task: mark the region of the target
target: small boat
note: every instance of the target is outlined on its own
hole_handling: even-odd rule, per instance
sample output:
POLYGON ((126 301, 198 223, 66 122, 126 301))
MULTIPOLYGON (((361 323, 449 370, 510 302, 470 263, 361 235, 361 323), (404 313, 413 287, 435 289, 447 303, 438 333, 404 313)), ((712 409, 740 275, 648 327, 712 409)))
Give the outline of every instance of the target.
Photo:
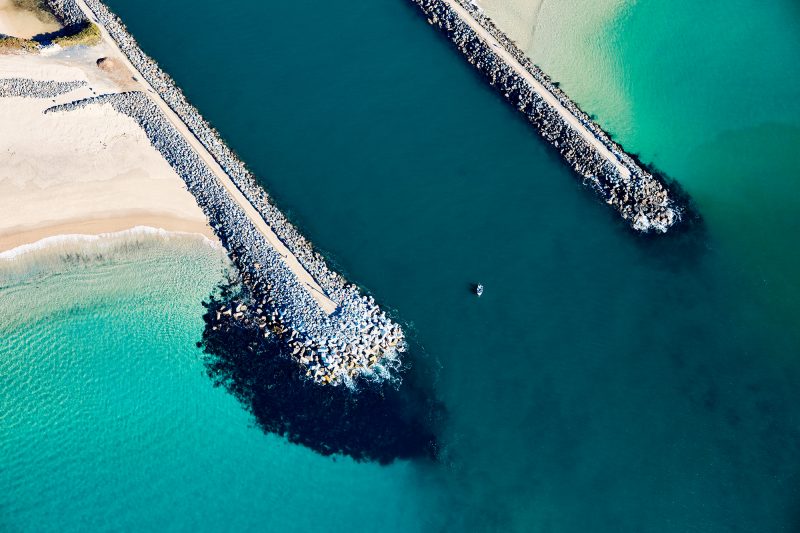
POLYGON ((482 284, 478 284, 475 289, 475 292, 478 297, 482 296, 483 292, 484 292, 484 288, 482 284))

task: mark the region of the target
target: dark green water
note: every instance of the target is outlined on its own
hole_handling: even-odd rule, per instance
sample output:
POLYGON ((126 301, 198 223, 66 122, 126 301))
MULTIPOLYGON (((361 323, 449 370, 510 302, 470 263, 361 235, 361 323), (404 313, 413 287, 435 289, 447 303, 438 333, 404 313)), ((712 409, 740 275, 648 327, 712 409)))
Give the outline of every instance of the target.
MULTIPOLYGON (((119 424, 115 403, 88 412, 79 408, 55 429, 41 423, 45 437, 56 432, 61 442, 81 442, 91 415, 124 445, 120 454, 108 439, 92 438, 93 456, 63 454, 36 431, 23 432, 35 445, 7 444, 1 457, 13 459, 0 481, 13 489, 0 499, 0 525, 13 530, 74 529, 94 525, 106 529, 224 529, 438 531, 648 532, 797 531, 800 527, 800 369, 797 323, 769 290, 778 278, 754 276, 753 265, 745 260, 753 241, 736 241, 713 220, 704 229, 677 239, 644 241, 635 237, 579 184, 561 162, 404 0, 384 0, 346 6, 305 1, 275 4, 243 2, 213 13, 208 2, 110 1, 110 6, 250 166, 310 239, 330 254, 349 278, 364 285, 408 323, 416 344, 408 356, 430 379, 448 414, 438 429, 442 461, 401 462, 387 467, 328 459, 248 427, 248 415, 223 391, 211 387, 192 342, 200 337, 203 287, 213 287, 214 275, 189 291, 155 262, 146 262, 151 278, 180 294, 182 326, 159 342, 138 333, 138 320, 124 320, 126 335, 108 336, 105 328, 80 327, 80 338, 105 338, 100 379, 139 397, 138 413, 174 413, 149 431, 142 420, 119 424), (40 519, 42 476, 59 468, 75 473, 47 492, 48 518, 40 519), (484 283, 487 292, 479 301, 469 292, 469 283, 484 283), (19 453, 40 465, 37 469, 15 467, 19 453), (108 466, 101 476, 93 467, 97 460, 108 466), (78 487, 86 504, 70 498, 78 487), (98 489, 117 498, 97 498, 98 489)), ((60 353, 47 340, 78 338, 78 332, 42 334, 41 320, 31 321, 9 353, 60 353)), ((49 358, 40 365, 14 365, 2 374, 11 382, 50 378, 49 358)), ((3 418, 2 444, 48 413, 3 418)), ((129 304, 132 310, 177 296, 171 292, 129 304)), ((4 402, 18 413, 20 404, 42 400, 20 394, 4 402)), ((96 319, 102 325, 120 320, 99 310, 96 319)), ((148 285, 140 280, 126 283, 132 293, 148 285)), ((89 348, 64 353, 79 361, 89 348)))

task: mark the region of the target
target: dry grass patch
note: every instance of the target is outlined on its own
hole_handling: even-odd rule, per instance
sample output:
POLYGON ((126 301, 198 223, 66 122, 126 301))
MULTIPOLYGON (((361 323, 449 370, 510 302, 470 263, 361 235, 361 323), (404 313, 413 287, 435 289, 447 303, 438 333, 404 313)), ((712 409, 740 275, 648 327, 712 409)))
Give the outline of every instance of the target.
POLYGON ((63 47, 80 46, 80 45, 91 46, 98 44, 101 40, 101 33, 99 28, 96 24, 89 22, 85 22, 82 26, 76 33, 57 37, 52 40, 52 44, 57 44, 63 47))
POLYGON ((0 36, 0 53, 25 52, 34 52, 38 50, 40 45, 36 41, 14 37, 8 36, 0 36))

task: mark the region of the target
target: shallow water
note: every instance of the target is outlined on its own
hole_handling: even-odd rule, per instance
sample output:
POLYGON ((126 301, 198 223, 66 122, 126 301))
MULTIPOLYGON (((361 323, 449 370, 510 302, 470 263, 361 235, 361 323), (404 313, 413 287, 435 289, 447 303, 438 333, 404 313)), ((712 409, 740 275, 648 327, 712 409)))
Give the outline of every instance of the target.
MULTIPOLYGON (((794 223, 782 210, 755 211, 754 196, 777 206, 794 206, 795 183, 778 172, 770 173, 769 196, 736 160, 728 164, 740 180, 720 190, 728 174, 711 172, 738 146, 737 156, 759 136, 755 119, 732 134, 700 127, 672 143, 675 130, 658 142, 657 102, 681 116, 680 98, 629 105, 633 88, 607 100, 555 54, 538 61, 632 150, 655 162, 689 189, 706 219, 705 227, 677 238, 638 240, 588 191, 405 1, 385 0, 347 7, 304 1, 271 5, 249 1, 236 11, 196 10, 197 2, 115 2, 109 4, 222 133, 304 231, 353 280, 363 284, 404 320, 415 338, 408 359, 445 406, 448 415, 436 427, 441 460, 400 461, 388 466, 327 458, 261 431, 233 397, 213 387, 194 345, 202 333, 202 300, 221 277, 218 263, 181 249, 158 248, 157 260, 125 263, 135 283, 122 276, 85 275, 72 285, 117 294, 125 314, 84 288, 79 312, 59 320, 57 334, 33 310, 2 355, 14 424, 3 423, 2 484, 13 488, 0 497, 0 524, 19 530, 59 529, 65 523, 109 529, 165 524, 171 529, 281 529, 532 531, 791 531, 800 527, 800 409, 798 342, 790 290, 796 289, 790 231, 768 231, 770 218, 787 229, 794 223), (87 390, 75 400, 46 403, 24 391, 28 381, 64 392, 87 390), (158 333, 166 321, 148 321, 155 303, 175 302, 168 333, 158 333), (487 288, 479 301, 468 290, 478 280, 487 288), (703 155, 705 167, 675 160, 703 155), (718 140, 716 152, 688 149, 718 140), (52 372, 63 359, 77 372, 52 372), (702 183, 684 171, 704 167, 702 183)), ((649 44, 668 22, 602 44, 623 66, 646 65, 649 44)), ((597 31, 637 22, 638 12, 660 15, 654 0, 602 15, 597 31)), ((708 57, 723 64, 735 57, 729 40, 707 50, 708 57)), ((566 44, 561 56, 585 54, 599 41, 584 32, 581 46, 566 44)), ((636 83, 664 87, 665 72, 635 71, 636 83)), ((633 87, 633 74, 620 75, 603 87, 633 87)), ((717 28, 719 12, 699 13, 687 3, 687 12, 710 17, 702 27, 717 28)), ((790 130, 799 124, 782 108, 773 118, 790 130)), ((753 12, 750 24, 764 23, 755 4, 741 5, 753 12)), ((675 31, 688 32, 687 19, 674 15, 675 31)), ((791 172, 791 158, 769 163, 791 172)), ((724 92, 709 75, 707 93, 724 92)), ((790 79, 774 91, 793 91, 790 79)))
POLYGON ((252 419, 225 390, 212 387, 196 343, 202 331, 203 302, 226 277, 226 263, 220 252, 195 238, 158 239, 142 236, 116 238, 111 245, 94 243, 66 246, 57 254, 42 252, 28 269, 0 265, 0 293, 4 307, 15 312, 0 314, 0 386, 3 391, 0 425, 0 487, 0 528, 4 531, 183 530, 310 529, 323 522, 328 530, 349 530, 350 521, 371 523, 389 516, 402 525, 405 513, 420 506, 417 495, 401 496, 415 470, 411 463, 396 464, 388 477, 379 465, 358 465, 348 459, 331 460, 254 429, 252 419), (401 495, 381 508, 366 504, 376 491, 401 495), (311 511, 327 507, 335 496, 335 510, 311 511))
POLYGON ((773 320, 784 318, 784 327, 793 331, 800 315, 799 255, 793 236, 799 228, 795 213, 800 199, 800 160, 795 149, 800 143, 800 70, 790 67, 793 58, 800 55, 800 8, 791 0, 764 3, 751 0, 696 2, 667 2, 660 0, 567 0, 559 2, 516 0, 509 2, 482 0, 481 4, 554 79, 624 145, 678 180, 692 195, 726 256, 738 260, 768 306, 776 311, 773 320))

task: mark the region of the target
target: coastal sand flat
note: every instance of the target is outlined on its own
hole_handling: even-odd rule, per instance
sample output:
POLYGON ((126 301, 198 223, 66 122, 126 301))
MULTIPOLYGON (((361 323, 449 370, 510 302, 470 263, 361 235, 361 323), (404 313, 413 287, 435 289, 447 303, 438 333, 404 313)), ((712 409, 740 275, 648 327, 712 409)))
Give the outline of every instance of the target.
POLYGON ((60 26, 52 16, 42 12, 36 12, 20 8, 14 4, 13 0, 0 0, 0 34, 28 39, 39 34, 53 32, 59 30, 60 26))
POLYGON ((48 107, 99 94, 121 91, 119 82, 96 66, 96 59, 109 51, 103 46, 60 52, 51 56, 21 55, 0 55, 0 79, 17 77, 54 81, 87 81, 86 86, 56 98, 0 98, 0 252, 50 236, 65 234, 101 234, 144 225, 172 231, 199 233, 214 238, 205 216, 181 179, 153 147, 145 134, 133 119, 117 112, 108 104, 87 107, 68 112, 42 114, 48 107))

